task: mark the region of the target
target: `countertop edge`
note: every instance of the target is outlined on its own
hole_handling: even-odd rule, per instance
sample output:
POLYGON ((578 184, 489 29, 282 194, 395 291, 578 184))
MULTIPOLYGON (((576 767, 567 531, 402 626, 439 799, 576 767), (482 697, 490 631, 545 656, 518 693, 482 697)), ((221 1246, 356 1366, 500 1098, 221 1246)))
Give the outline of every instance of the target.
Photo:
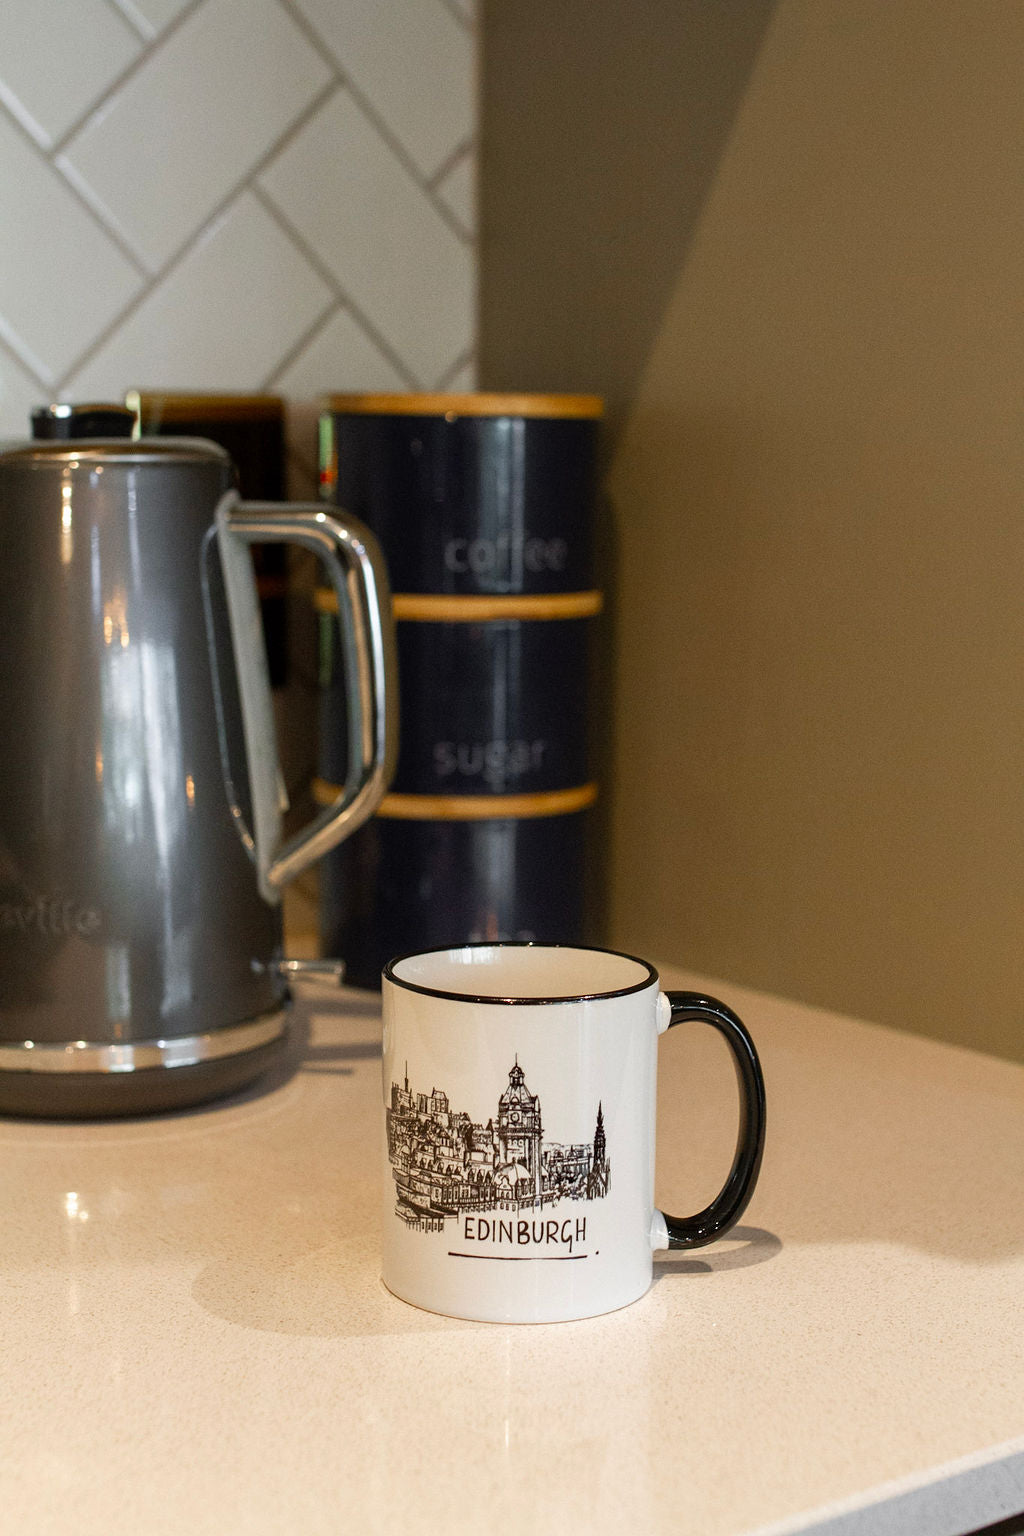
POLYGON ((887 1482, 796 1516, 746 1530, 742 1536, 838 1536, 961 1536, 1024 1512, 1024 1435, 933 1468, 887 1482))

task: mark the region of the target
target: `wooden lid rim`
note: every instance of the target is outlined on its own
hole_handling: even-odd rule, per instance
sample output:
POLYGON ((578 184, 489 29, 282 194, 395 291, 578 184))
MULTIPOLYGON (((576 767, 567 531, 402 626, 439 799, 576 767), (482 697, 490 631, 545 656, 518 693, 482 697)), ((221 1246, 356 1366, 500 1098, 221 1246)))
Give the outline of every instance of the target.
POLYGON ((338 415, 413 415, 451 417, 467 416, 486 417, 516 416, 542 418, 599 419, 604 413, 604 399, 596 395, 474 392, 459 393, 411 393, 333 394, 324 398, 323 405, 325 410, 338 415))
POLYGON ((282 397, 271 395, 242 395, 211 393, 175 393, 168 391, 133 391, 126 393, 126 404, 141 415, 144 424, 149 424, 154 418, 157 422, 247 420, 284 420, 285 403, 282 397))
MULTIPOLYGON (((577 813, 592 806, 598 798, 598 785, 592 781, 585 784, 558 790, 502 795, 437 795, 394 792, 385 795, 374 814, 379 818, 403 820, 466 821, 540 818, 577 813)), ((313 798, 318 805, 330 805, 342 792, 342 787, 318 777, 312 784, 313 798)))
MULTIPOLYGON (((393 616, 396 621, 439 623, 482 623, 506 620, 541 621, 573 620, 597 616, 603 609, 603 595, 598 590, 544 594, 434 594, 394 593, 392 599, 393 616)), ((318 612, 332 614, 338 613, 338 598, 333 588, 317 587, 313 593, 313 604, 318 612)))

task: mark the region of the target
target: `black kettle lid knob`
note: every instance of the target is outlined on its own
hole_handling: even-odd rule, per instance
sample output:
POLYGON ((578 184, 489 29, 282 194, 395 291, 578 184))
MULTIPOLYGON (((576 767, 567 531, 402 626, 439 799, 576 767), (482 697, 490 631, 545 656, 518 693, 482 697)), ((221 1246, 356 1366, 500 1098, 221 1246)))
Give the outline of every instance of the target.
POLYGON ((126 406, 116 403, 59 404, 41 406, 31 413, 32 438, 45 439, 131 438, 136 422, 135 412, 126 406))

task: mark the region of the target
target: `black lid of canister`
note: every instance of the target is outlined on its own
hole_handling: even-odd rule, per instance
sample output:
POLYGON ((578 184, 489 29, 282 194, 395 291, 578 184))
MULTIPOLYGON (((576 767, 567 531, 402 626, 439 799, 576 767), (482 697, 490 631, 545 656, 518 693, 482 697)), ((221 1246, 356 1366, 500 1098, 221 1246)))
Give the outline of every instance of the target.
POLYGON ((93 438, 131 438, 136 419, 135 412, 122 404, 101 402, 80 404, 52 404, 36 408, 31 415, 32 438, 36 440, 77 440, 93 438))

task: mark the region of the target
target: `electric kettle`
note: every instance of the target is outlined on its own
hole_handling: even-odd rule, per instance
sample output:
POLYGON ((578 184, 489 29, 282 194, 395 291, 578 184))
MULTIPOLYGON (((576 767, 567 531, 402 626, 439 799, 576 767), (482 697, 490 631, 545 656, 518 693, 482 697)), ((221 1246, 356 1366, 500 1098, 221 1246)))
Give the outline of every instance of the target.
POLYGON ((34 440, 0 448, 0 1112, 73 1117, 140 1113, 183 1107, 235 1090, 259 1076, 280 1049, 287 1033, 289 964, 282 955, 281 887, 370 817, 392 775, 397 750, 392 616, 384 563, 374 537, 355 517, 322 506, 240 502, 229 455, 210 441, 182 438, 131 439, 133 414, 120 406, 61 406, 34 413, 34 440), (320 556, 338 600, 346 668, 348 755, 344 790, 305 829, 283 841, 281 780, 250 544, 291 541, 320 556))

